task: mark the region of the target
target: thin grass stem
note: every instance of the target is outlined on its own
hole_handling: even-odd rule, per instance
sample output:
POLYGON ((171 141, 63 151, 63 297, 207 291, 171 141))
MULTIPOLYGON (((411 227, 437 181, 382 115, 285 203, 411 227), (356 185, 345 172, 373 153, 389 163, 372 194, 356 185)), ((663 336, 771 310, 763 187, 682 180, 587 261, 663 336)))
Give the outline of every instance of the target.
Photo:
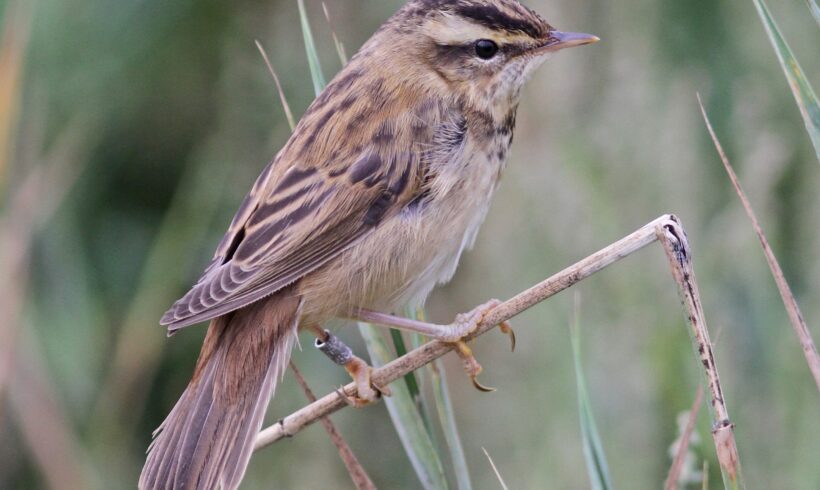
MULTIPOLYGON (((375 490, 376 487, 348 444, 341 435, 329 417, 324 417, 320 421, 337 450, 357 490, 375 490)), ((316 398, 302 374, 292 360, 289 365, 297 382, 300 386, 305 394, 306 398, 311 402, 315 402, 316 398)))
POLYGON ((738 177, 733 168, 712 126, 702 102, 698 93, 697 98, 708 131, 730 180, 759 239, 765 256, 791 323, 800 343, 809 368, 814 378, 818 391, 820 391, 820 357, 813 339, 795 297, 766 237, 748 198, 743 190, 738 177))
POLYGON ((592 409, 592 405, 586 383, 581 360, 580 331, 580 294, 576 293, 574 297, 573 320, 570 325, 571 339, 574 366, 576 375, 576 383, 580 426, 582 436, 583 450, 590 482, 591 488, 595 490, 608 490, 613 489, 607 461, 592 409))
POLYGON ((486 449, 486 448, 482 447, 482 450, 487 458, 500 485, 503 490, 509 490, 500 473, 493 460, 486 449))
POLYGON ((295 120, 279 79, 273 67, 265 50, 257 39, 255 43, 275 83, 280 100, 284 110, 287 121, 292 132, 295 128, 295 120))

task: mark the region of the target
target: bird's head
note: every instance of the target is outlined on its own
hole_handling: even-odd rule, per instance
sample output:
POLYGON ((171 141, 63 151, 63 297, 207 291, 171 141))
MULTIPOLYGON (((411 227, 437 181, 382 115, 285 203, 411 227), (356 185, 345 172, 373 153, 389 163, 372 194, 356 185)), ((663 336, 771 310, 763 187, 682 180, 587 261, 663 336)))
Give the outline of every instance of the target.
POLYGON ((382 30, 382 42, 392 38, 391 56, 398 57, 413 66, 412 60, 422 60, 422 66, 444 80, 452 90, 475 101, 516 102, 522 87, 534 70, 553 53, 561 49, 598 42, 598 38, 594 35, 558 31, 536 13, 515 0, 411 0, 382 30))

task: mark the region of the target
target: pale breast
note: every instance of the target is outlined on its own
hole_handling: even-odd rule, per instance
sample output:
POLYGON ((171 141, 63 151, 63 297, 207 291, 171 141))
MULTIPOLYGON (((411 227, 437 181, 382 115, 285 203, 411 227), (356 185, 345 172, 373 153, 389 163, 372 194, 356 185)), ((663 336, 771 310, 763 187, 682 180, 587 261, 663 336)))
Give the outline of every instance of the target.
POLYGON ((313 274, 302 282, 306 301, 304 314, 311 320, 320 321, 329 316, 345 316, 350 309, 360 307, 383 311, 393 311, 402 305, 421 305, 435 285, 448 281, 454 274, 462 253, 473 245, 479 228, 485 218, 501 171, 505 163, 509 137, 502 136, 488 140, 484 146, 477 145, 469 136, 447 155, 443 153, 432 163, 435 179, 427 195, 421 196, 398 214, 389 219, 318 274, 313 274))
MULTIPOLYGON (((439 177, 454 179, 449 192, 428 203, 425 207, 414 214, 412 210, 405 212, 405 220, 419 220, 419 226, 428 230, 426 238, 434 247, 432 256, 422 258, 415 264, 417 274, 409 278, 407 284, 402 289, 400 302, 422 303, 435 285, 445 283, 451 279, 455 272, 462 254, 466 250, 472 248, 481 225, 486 217, 504 162, 497 157, 497 153, 485 152, 471 144, 465 150, 463 164, 456 175, 448 175, 439 177)), ((426 247, 421 242, 419 248, 426 247)))

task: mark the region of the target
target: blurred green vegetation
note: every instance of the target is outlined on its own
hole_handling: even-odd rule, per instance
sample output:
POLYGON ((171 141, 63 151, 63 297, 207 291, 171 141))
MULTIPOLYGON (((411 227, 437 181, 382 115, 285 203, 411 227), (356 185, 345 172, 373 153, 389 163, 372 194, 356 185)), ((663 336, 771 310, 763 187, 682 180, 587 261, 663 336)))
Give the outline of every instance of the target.
MULTIPOLYGON (((19 317, 0 316, 14 330, 12 368, 6 381, 0 371, 0 488, 133 488, 150 438, 188 381, 205 329, 192 328, 168 341, 157 322, 163 311, 196 279, 253 179, 290 135, 274 86, 253 41, 265 46, 296 114, 314 98, 294 0, 141 0, 0 0, 3 30, 0 64, 0 201, 5 214, 29 172, 63 156, 82 172, 53 216, 38 229, 28 252, 26 281, 9 275, 3 290, 25 295, 19 317), (85 151, 68 151, 64 142, 68 133, 85 151)), ((694 92, 700 91, 720 137, 736 167, 811 326, 820 320, 820 166, 794 101, 751 1, 625 0, 621 2, 532 0, 526 2, 559 28, 597 33, 604 42, 558 55, 541 69, 525 92, 510 164, 474 251, 466 256, 454 281, 431 296, 427 316, 440 323, 488 298, 512 295, 667 211, 680 215, 688 229, 729 410, 733 417, 747 483, 753 488, 820 488, 820 400, 753 232, 731 190, 698 113, 694 92)), ((583 296, 584 371, 615 488, 657 488, 671 465, 667 450, 677 435, 677 414, 690 407, 699 378, 674 287, 659 248, 647 250, 578 286, 583 296)), ((458 359, 445 359, 456 416, 475 488, 499 488, 481 448, 487 449, 510 488, 576 488, 588 486, 579 427, 568 322, 572 308, 571 294, 563 294, 517 318, 518 350, 510 355, 506 339, 492 333, 476 343, 475 350, 486 371, 482 379, 500 391, 487 395, 476 392, 461 374, 458 359)), ((350 485, 332 444, 318 425, 253 457, 245 488, 322 488, 350 485)), ((379 488, 417 488, 419 484, 382 405, 333 417, 379 488)), ((351 53, 402 3, 398 0, 337 0, 327 5, 340 38, 351 53)), ((820 84, 819 28, 802 2, 769 5, 810 81, 820 84)), ((347 376, 307 346, 293 356, 317 394, 329 391, 347 376)), ((326 76, 339 69, 337 54, 318 1, 306 0, 326 76)), ((305 403, 296 382, 286 379, 268 413, 273 421, 305 403)), ((713 448, 703 441, 693 449, 710 463, 712 485, 719 485, 713 448)), ((362 354, 366 350, 355 328, 346 324, 339 334, 362 354)), ((697 431, 709 442, 708 419, 702 413, 697 431)), ((58 181, 35 204, 57 194, 66 181, 58 181)))

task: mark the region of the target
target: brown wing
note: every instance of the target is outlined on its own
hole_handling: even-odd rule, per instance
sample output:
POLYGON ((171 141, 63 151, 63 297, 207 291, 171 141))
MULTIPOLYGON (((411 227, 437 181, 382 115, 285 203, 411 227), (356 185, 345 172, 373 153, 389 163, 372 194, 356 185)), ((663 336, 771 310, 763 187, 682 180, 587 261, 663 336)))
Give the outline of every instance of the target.
POLYGON ((239 210, 213 261, 197 284, 165 314, 160 322, 171 331, 225 314, 273 293, 334 258, 379 224, 385 217, 395 213, 411 200, 420 179, 416 174, 420 166, 414 159, 421 158, 417 152, 406 152, 392 155, 375 147, 368 147, 349 163, 327 167, 295 165, 280 174, 271 169, 279 163, 272 163, 263 173, 239 210))

